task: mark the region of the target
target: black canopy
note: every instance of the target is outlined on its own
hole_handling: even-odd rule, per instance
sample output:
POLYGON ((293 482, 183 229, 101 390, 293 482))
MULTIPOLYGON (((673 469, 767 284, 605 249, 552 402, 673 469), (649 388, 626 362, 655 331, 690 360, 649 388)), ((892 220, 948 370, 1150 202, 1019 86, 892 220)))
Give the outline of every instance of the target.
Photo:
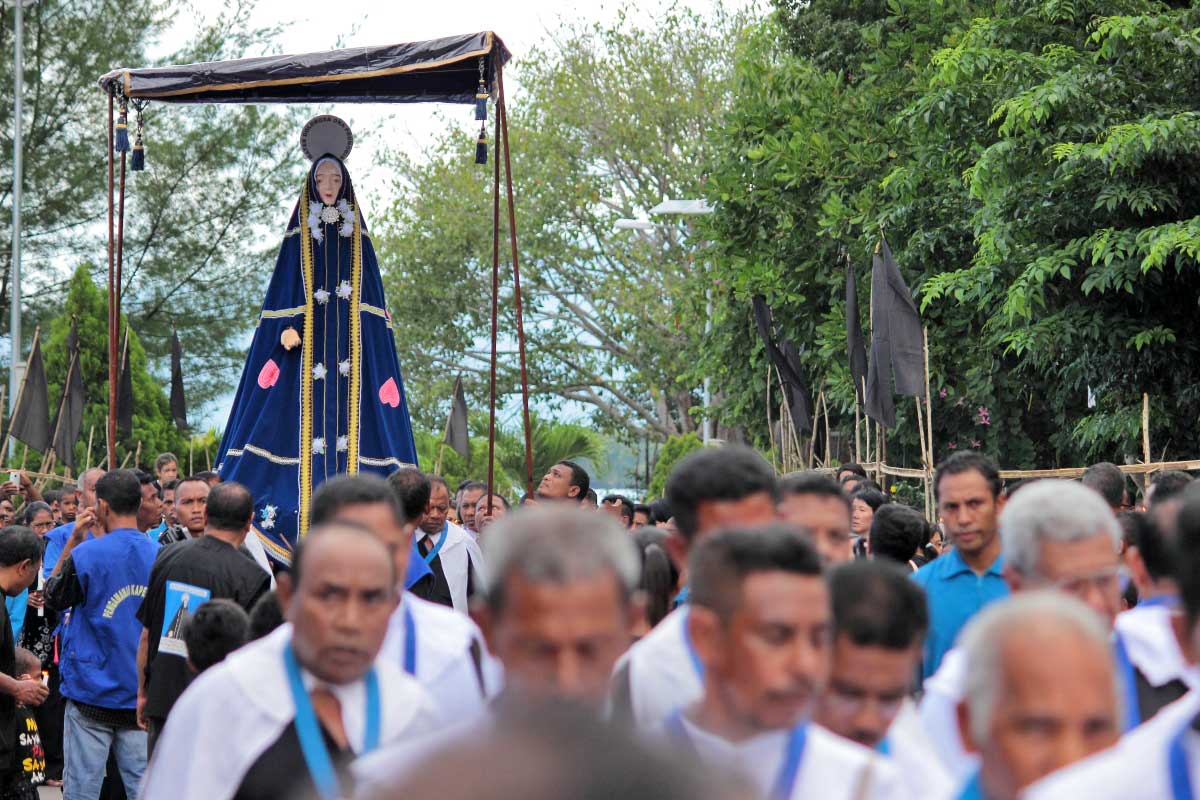
POLYGON ((490 31, 431 40, 374 47, 353 48, 298 55, 256 57, 238 60, 134 69, 115 69, 100 78, 103 89, 134 98, 183 103, 427 102, 474 103, 479 81, 479 60, 483 57, 487 86, 492 88, 497 58, 502 66, 511 56, 499 37, 490 31))

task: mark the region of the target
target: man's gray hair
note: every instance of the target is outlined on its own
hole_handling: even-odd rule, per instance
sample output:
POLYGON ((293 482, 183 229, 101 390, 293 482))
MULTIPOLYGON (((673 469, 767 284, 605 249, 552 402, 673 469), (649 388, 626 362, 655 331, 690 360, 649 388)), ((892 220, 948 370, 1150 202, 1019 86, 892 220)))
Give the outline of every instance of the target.
MULTIPOLYGON (((966 673, 965 700, 968 707, 972 737, 979 743, 986 742, 998 698, 1005 689, 1006 682, 1002 673, 1005 648, 1013 636, 1028 636, 1033 632, 1050 629, 1057 636, 1075 634, 1094 646, 1111 659, 1110 630, 1100 615, 1076 598, 1054 590, 1022 591, 1007 599, 990 605, 973 618, 963 630, 957 645, 964 651, 967 662, 966 673)), ((1112 688, 1116 709, 1115 720, 1123 719, 1121 679, 1114 667, 1112 688)))
POLYGON ((493 611, 501 611, 505 603, 505 588, 510 577, 519 576, 530 582, 562 584, 607 573, 613 576, 625 600, 636 590, 640 575, 640 559, 635 545, 628 532, 620 527, 611 516, 569 505, 556 504, 517 510, 489 527, 483 538, 484 560, 487 567, 486 602, 493 611))
POLYGON ((83 486, 89 475, 96 473, 104 474, 103 468, 99 467, 90 467, 79 473, 79 478, 76 482, 76 492, 83 492, 84 490, 83 486))
POLYGON ((1022 575, 1035 574, 1038 569, 1042 541, 1074 542, 1102 535, 1110 537, 1114 550, 1119 548, 1121 535, 1120 526, 1108 505, 1097 493, 1074 481, 1045 479, 1021 488, 1006 504, 998 521, 1005 566, 1010 566, 1022 575))

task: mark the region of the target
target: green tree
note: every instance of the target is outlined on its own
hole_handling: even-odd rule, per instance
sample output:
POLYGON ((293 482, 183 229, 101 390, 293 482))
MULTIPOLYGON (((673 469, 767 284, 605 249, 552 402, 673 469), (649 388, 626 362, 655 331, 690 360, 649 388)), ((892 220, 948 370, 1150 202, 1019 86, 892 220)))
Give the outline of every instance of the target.
POLYGON ((703 447, 703 443, 697 435, 692 433, 682 435, 669 438, 663 446, 655 463, 646 495, 647 501, 664 497, 667 479, 677 463, 690 453, 703 447))
MULTIPOLYGON (((96 465, 104 459, 107 445, 108 377, 107 317, 108 309, 105 294, 91 279, 88 265, 80 265, 71 279, 62 311, 43 331, 43 352, 50 392, 52 419, 59 408, 68 365, 66 341, 72 322, 77 325, 80 351, 80 373, 84 384, 85 400, 81 437, 74 447, 77 472, 83 467, 96 465), (94 431, 92 453, 87 453, 87 441, 94 431)), ((158 453, 169 451, 186 458, 188 438, 176 429, 170 414, 168 397, 162 385, 149 371, 146 354, 136 332, 130 332, 129 351, 134 399, 133 432, 127 435, 119 435, 116 452, 117 464, 123 463, 127 454, 135 454, 141 444, 139 461, 143 465, 151 464, 158 453)))
MULTIPOLYGON (((283 226, 278 209, 302 184, 294 138, 303 112, 260 107, 175 106, 153 103, 145 112, 146 171, 127 175, 122 307, 146 348, 152 373, 166 379, 172 325, 178 329, 182 344, 193 412, 231 388, 244 357, 244 339, 255 318, 283 226)), ((147 48, 188 5, 180 0, 125 4, 107 0, 43 0, 25 10, 25 67, 23 259, 26 344, 35 325, 61 313, 63 295, 73 277, 65 265, 88 263, 95 283, 107 282, 106 238, 105 97, 96 84, 99 76, 119 65, 138 66, 148 64, 147 48)), ((249 26, 253 1, 227 0, 195 31, 187 45, 163 58, 165 64, 238 57, 270 48, 278 31, 249 26)), ((0 106, 0 234, 0 313, 8 321, 11 225, 11 103, 0 106)), ((12 52, 12 7, 0 5, 0 41, 12 52)), ((13 86, 11 58, 0 61, 0 85, 13 86)), ((130 111, 131 134, 137 116, 130 111)))
MULTIPOLYGON (((881 231, 885 231, 930 330, 937 457, 956 447, 983 447, 1011 466, 1044 466, 1136 454, 1141 392, 1152 394, 1154 438, 1179 455, 1196 453, 1200 440, 1182 421, 1197 398, 1189 377, 1197 366, 1189 298, 1195 298, 1200 226, 1195 198, 1197 76, 1191 64, 1200 38, 1200 10, 1156 2, 971 2, 796 3, 782 1, 738 55, 736 102, 720 127, 707 190, 719 207, 707 230, 720 286, 712 336, 697 340, 692 377, 711 375, 724 389, 724 418, 745 425, 759 444, 765 442, 764 361, 747 313, 750 294, 767 294, 788 334, 806 348, 802 357, 813 383, 823 386, 845 428, 854 406, 846 365, 840 248, 847 247, 860 277, 860 304, 866 308, 866 264, 881 231), (1099 405, 1087 409, 1088 387, 1098 393, 1099 405)), ((889 435, 889 460, 917 462, 911 404, 899 403, 899 428, 889 435)))
MULTIPOLYGON (((704 330, 703 295, 686 229, 676 221, 643 233, 613 231, 616 219, 643 216, 665 197, 695 197, 701 184, 697 168, 709 147, 704 132, 729 101, 730 49, 745 21, 722 11, 708 18, 677 9, 640 28, 624 18, 610 28, 569 22, 513 67, 523 89, 509 107, 531 393, 550 411, 572 401, 589 407, 599 427, 635 437, 645 431, 659 439, 696 428, 697 383, 682 380, 687 344, 704 330)), ((389 163, 396 175, 395 201, 382 215, 376 240, 396 329, 396 342, 412 388, 414 413, 420 425, 436 430, 456 372, 468 375, 468 390, 478 401, 486 397, 491 279, 491 169, 474 166, 470 154, 474 142, 454 126, 421 160, 394 153, 389 163)), ((510 395, 519 388, 510 267, 502 269, 500 392, 510 395)))

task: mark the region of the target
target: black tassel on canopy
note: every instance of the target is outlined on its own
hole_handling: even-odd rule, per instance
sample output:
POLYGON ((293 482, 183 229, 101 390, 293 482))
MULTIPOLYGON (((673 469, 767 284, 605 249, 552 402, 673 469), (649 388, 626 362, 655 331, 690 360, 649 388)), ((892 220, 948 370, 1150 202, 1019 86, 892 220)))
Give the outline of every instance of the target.
POLYGON ((479 137, 477 141, 475 161, 476 164, 487 164, 488 156, 488 152, 485 123, 480 129, 479 137))
POLYGON ((136 108, 137 117, 136 128, 136 135, 131 156, 130 170, 134 171, 143 171, 145 163, 144 156, 142 106, 138 105, 136 108))
POLYGON ((115 127, 114 152, 128 152, 130 149, 130 142, 128 132, 128 108, 126 99, 123 96, 120 101, 119 114, 115 127))

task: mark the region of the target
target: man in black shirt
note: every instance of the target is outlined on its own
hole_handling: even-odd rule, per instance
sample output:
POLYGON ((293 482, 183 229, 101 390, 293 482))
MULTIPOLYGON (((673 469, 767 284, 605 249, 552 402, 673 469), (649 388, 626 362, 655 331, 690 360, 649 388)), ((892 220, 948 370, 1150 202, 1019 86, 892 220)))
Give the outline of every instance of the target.
POLYGON ((148 730, 148 751, 152 753, 159 733, 172 706, 191 681, 192 673, 187 666, 187 651, 181 634, 185 623, 203 602, 216 598, 227 598, 248 611, 269 588, 270 576, 252 559, 239 549, 248 534, 254 513, 252 495, 243 485, 231 482, 219 484, 208 494, 206 505, 207 526, 202 537, 174 543, 163 548, 152 569, 146 594, 136 616, 143 626, 138 653, 139 690, 138 695, 138 723, 148 730))
MULTIPOLYGON (((18 703, 28 706, 38 705, 46 698, 48 691, 39 680, 17 680, 15 647, 12 630, 4 604, 0 602, 0 785, 7 786, 22 767, 16 760, 16 723, 18 703)), ((17 526, 11 526, 0 529, 0 589, 6 598, 18 596, 34 582, 41 567, 41 547, 38 535, 28 528, 17 526)))

